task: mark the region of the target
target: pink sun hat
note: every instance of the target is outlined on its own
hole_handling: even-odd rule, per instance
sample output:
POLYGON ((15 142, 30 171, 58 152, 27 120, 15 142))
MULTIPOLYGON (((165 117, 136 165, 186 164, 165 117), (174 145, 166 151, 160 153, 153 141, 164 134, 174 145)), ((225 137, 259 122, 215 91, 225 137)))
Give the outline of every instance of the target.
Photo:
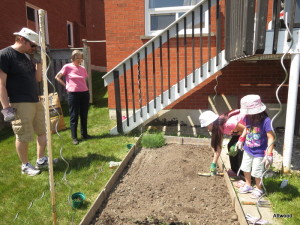
POLYGON ((241 106, 240 111, 241 114, 248 115, 252 115, 260 113, 266 110, 266 106, 263 104, 259 95, 255 95, 253 94, 251 95, 247 95, 242 98, 240 102, 241 106))

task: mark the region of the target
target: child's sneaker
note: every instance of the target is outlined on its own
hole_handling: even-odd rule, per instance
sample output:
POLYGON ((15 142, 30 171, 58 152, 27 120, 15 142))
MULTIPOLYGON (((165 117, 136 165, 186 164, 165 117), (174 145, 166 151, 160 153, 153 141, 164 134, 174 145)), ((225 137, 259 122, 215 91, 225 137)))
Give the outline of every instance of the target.
POLYGON ((26 174, 30 176, 34 176, 40 174, 40 170, 36 169, 34 166, 29 163, 26 164, 21 166, 21 172, 22 174, 26 174))
POLYGON ((49 167, 48 166, 48 157, 45 156, 41 158, 36 161, 36 165, 35 168, 40 169, 49 167))
POLYGON ((252 193, 250 197, 253 199, 257 199, 260 198, 263 194, 264 192, 263 191, 256 188, 252 191, 252 193))
POLYGON ((252 192, 253 191, 253 187, 246 184, 244 186, 239 189, 239 193, 243 194, 252 192))

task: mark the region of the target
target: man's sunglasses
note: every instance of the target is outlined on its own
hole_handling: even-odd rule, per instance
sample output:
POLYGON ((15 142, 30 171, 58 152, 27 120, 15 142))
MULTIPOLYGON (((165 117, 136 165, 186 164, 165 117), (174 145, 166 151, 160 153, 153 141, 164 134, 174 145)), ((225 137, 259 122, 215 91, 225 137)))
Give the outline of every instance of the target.
POLYGON ((38 46, 27 39, 25 38, 24 38, 26 41, 27 43, 28 41, 32 49, 33 48, 37 47, 38 46))

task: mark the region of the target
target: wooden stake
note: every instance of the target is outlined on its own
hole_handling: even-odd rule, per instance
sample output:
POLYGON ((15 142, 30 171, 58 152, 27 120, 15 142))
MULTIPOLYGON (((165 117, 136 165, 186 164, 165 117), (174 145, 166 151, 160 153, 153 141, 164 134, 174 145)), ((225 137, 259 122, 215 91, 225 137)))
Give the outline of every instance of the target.
POLYGON ((42 67, 43 79, 44 103, 45 114, 47 135, 47 142, 48 158, 49 178, 52 208, 53 224, 56 225, 57 223, 56 209, 55 196, 55 189, 53 171, 52 145, 51 140, 50 114, 49 111, 49 100, 47 74, 47 62, 46 55, 45 34, 45 11, 41 9, 38 10, 39 18, 39 36, 41 49, 42 67))

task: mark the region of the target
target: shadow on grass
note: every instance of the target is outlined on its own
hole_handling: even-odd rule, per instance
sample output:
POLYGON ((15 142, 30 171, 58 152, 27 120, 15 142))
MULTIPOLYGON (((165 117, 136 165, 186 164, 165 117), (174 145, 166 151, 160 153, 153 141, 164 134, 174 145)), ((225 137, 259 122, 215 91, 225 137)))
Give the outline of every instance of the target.
POLYGON ((11 127, 7 127, 3 128, 0 132, 0 141, 3 141, 13 136, 14 136, 14 135, 13 131, 11 127))
MULTIPOLYGON (((70 165, 68 173, 70 170, 74 170, 78 171, 83 169, 86 168, 90 167, 91 163, 96 161, 97 162, 101 163, 105 162, 104 163, 111 161, 121 161, 121 159, 113 156, 106 156, 99 154, 91 153, 87 153, 89 154, 85 157, 79 157, 65 158, 65 159, 69 164, 70 165)), ((62 160, 60 159, 58 163, 54 165, 54 169, 57 173, 59 171, 61 172, 65 172, 66 168, 66 163, 62 160)))
POLYGON ((291 201, 296 198, 300 196, 300 194, 298 190, 298 188, 293 185, 289 184, 284 188, 280 188, 281 180, 277 180, 269 179, 268 180, 264 182, 267 184, 265 184, 268 194, 276 193, 280 193, 282 194, 281 201, 291 201))

